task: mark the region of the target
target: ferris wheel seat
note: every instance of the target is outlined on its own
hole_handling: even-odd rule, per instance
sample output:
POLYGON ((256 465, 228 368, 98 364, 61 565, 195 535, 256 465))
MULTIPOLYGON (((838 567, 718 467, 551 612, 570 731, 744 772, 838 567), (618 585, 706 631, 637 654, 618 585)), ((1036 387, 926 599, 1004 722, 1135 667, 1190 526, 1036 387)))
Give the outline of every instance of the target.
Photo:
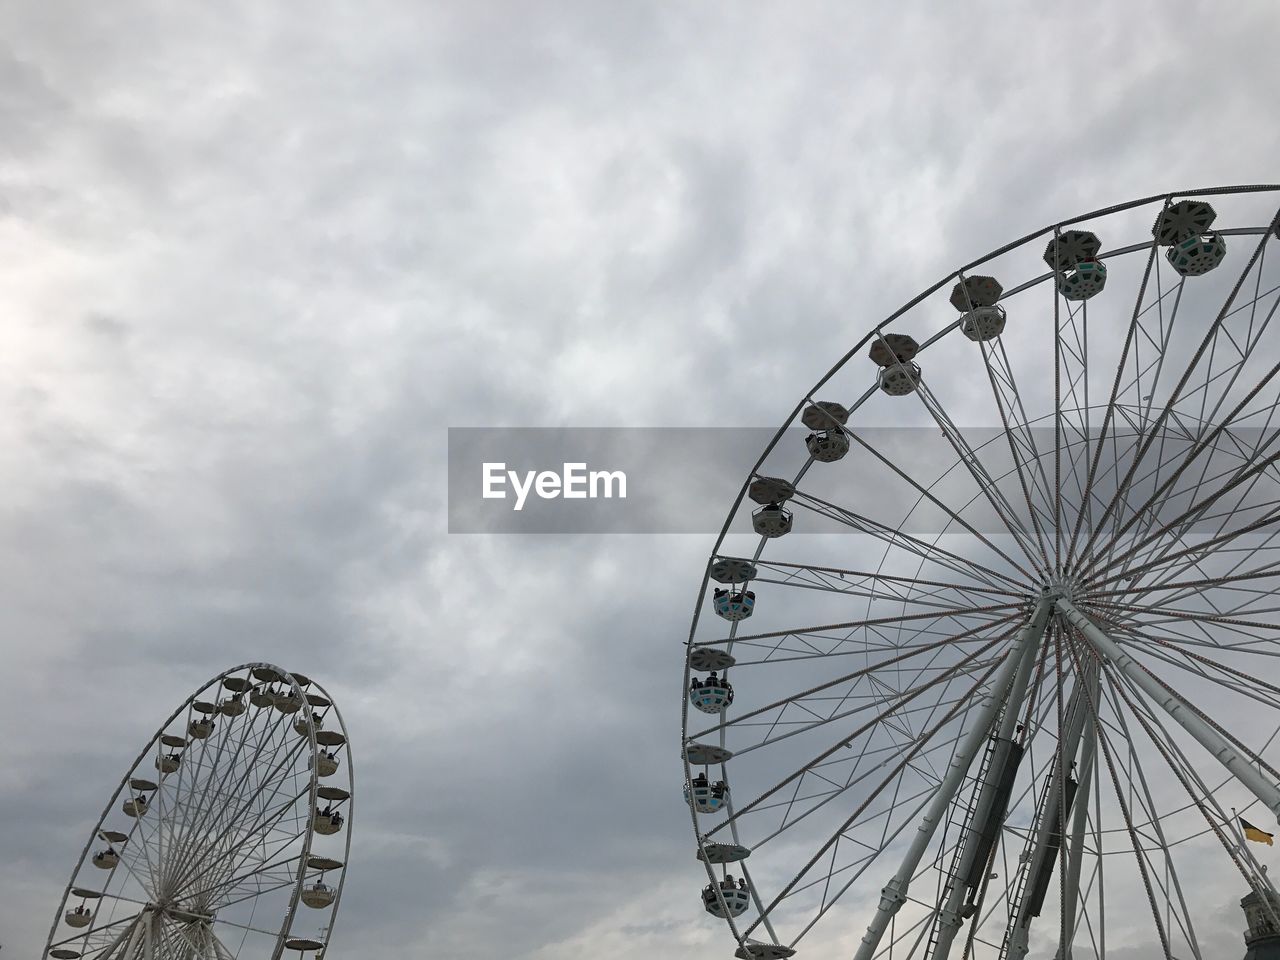
POLYGON ((905 396, 915 391, 921 379, 921 371, 918 365, 912 362, 902 362, 881 368, 879 379, 879 385, 882 391, 891 396, 905 396))
POLYGON ((1170 247, 1166 252, 1166 258, 1175 271, 1183 276, 1191 277, 1204 275, 1214 269, 1223 261, 1226 251, 1225 240, 1219 234, 1196 235, 1170 247))
POLYGON ((1086 261, 1095 261, 1101 249, 1101 241, 1093 231, 1070 229, 1058 234, 1048 242, 1043 257, 1045 262, 1051 269, 1060 274, 1077 269, 1080 264, 1086 261))
POLYGON ((713 916, 722 919, 741 916, 750 906, 750 895, 749 891, 727 882, 720 884, 711 884, 703 889, 702 898, 705 910, 713 916), (719 887, 719 896, 717 896, 717 887, 719 887))
POLYGON ((995 305, 1003 293, 1002 284, 992 276, 974 275, 966 278, 954 286, 949 301, 955 309, 962 312, 971 311, 975 308, 989 307, 995 305))
POLYGON ((777 504, 768 504, 755 511, 752 516, 753 528, 757 534, 767 538, 775 538, 783 536, 791 531, 793 523, 793 516, 791 512, 777 504))
POLYGON ((755 593, 751 591, 731 591, 724 589, 715 589, 713 596, 713 604, 716 614, 726 620, 733 622, 741 621, 751 616, 755 603, 755 593))
POLYGON ((1201 200, 1185 199, 1170 205, 1162 211, 1153 227, 1152 234, 1161 245, 1171 246, 1176 245, 1189 238, 1208 233, 1216 217, 1216 212, 1210 203, 1201 200))
POLYGON ((736 658, 724 650, 717 647, 700 646, 692 650, 689 656, 689 665, 692 670, 701 671, 718 671, 728 669, 736 664, 736 658))
POLYGON ((241 694, 235 694, 235 695, 223 701, 219 706, 219 710, 224 716, 231 717, 235 717, 244 714, 248 709, 241 694))
MULTIPOLYGON (((293 724, 293 728, 298 735, 304 737, 310 737, 312 724, 304 717, 299 717, 293 724)), ((314 715, 314 724, 317 729, 322 726, 322 721, 320 715, 314 715)))
POLYGON ((65 912, 64 917, 66 924, 75 928, 81 928, 89 925, 92 921, 93 917, 93 913, 83 908, 76 908, 65 912))
POLYGON ((710 566, 710 577, 718 582, 727 584, 744 583, 756 577, 757 571, 756 567, 748 561, 738 558, 721 558, 710 566))
POLYGON ((963 315, 960 329, 964 336, 974 342, 984 342, 998 337, 1004 330, 1007 318, 1005 310, 997 305, 976 307, 963 315))
POLYGON ((181 760, 181 756, 177 754, 169 754, 156 757, 154 764, 157 770, 163 774, 168 774, 176 772, 180 768, 181 760))
POLYGON ((1100 261, 1093 260, 1079 262, 1070 272, 1059 274, 1057 283, 1059 291, 1066 300, 1076 302, 1088 300, 1103 290, 1107 279, 1107 267, 1100 261))
POLYGON ((122 805, 122 811, 128 816, 136 818, 143 816, 148 811, 149 805, 145 797, 139 796, 140 797, 126 799, 122 805))
POLYGON ((308 907, 316 909, 321 909, 332 904, 336 896, 335 890, 321 882, 316 883, 305 887, 301 895, 302 902, 308 907))
POLYGON ((713 714, 718 713, 733 702, 734 693, 732 687, 721 685, 709 685, 705 683, 699 687, 691 688, 689 694, 691 704, 704 713, 713 714))
POLYGON ((826 463, 838 461, 846 455, 850 448, 850 441, 844 431, 838 428, 833 428, 826 431, 815 432, 807 437, 805 442, 807 450, 814 460, 826 463))
POLYGON ((313 818, 313 830, 318 834, 327 836, 337 834, 341 829, 343 821, 341 817, 337 814, 329 814, 317 813, 313 818))
POLYGON ((339 768, 339 763, 335 756, 328 753, 321 753, 316 762, 316 771, 320 777, 327 777, 331 776, 337 772, 339 768))
POLYGON ((708 863, 723 864, 745 860, 751 853, 750 849, 740 844, 707 842, 698 850, 697 859, 708 863))
POLYGON ((728 803, 729 787, 722 781, 711 783, 701 781, 691 784, 686 783, 684 790, 684 798, 698 813, 714 813, 719 811, 728 803))
POLYGON ((273 691, 268 688, 262 687, 255 687, 250 691, 249 698, 250 704, 256 708, 266 708, 272 706, 275 701, 275 695, 273 691))
POLYGON ((292 691, 288 690, 275 695, 273 699, 273 706, 282 713, 289 714, 295 713, 302 708, 302 699, 294 695, 292 691))
POLYGON ((214 724, 210 719, 192 720, 188 727, 188 733, 192 738, 199 739, 207 739, 212 733, 214 728, 214 724))
POLYGON ((106 870, 113 869, 120 861, 119 855, 112 849, 107 849, 93 854, 92 862, 95 867, 106 870))

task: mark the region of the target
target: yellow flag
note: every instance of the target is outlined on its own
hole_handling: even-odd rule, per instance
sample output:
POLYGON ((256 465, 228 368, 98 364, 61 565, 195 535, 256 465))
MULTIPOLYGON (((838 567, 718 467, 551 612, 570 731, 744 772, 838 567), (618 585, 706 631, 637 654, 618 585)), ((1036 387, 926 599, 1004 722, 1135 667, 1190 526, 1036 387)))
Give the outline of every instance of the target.
POLYGON ((1266 832, 1260 829, 1247 821, 1243 818, 1238 818, 1246 839, 1260 843, 1264 843, 1269 846, 1273 845, 1274 834, 1266 832))

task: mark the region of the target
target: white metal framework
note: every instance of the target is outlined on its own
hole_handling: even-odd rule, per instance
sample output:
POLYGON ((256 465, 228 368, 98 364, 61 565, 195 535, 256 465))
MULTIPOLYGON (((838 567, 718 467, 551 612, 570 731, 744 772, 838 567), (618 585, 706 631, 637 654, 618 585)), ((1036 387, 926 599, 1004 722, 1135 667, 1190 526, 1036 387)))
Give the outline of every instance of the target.
POLYGON ((1280 813, 1280 365, 1280 185, 1188 190, 1135 200, 1046 227, 956 270, 874 327, 800 400, 743 485, 709 560, 687 646, 682 734, 687 799, 707 880, 702 906, 729 925, 739 957, 928 958, 1102 957, 1119 948, 1194 960, 1219 949, 1222 902, 1272 886, 1241 837, 1237 810, 1265 829, 1280 813))
POLYGON ((55 913, 44 955, 57 960, 275 960, 286 954, 323 958, 341 897, 350 844, 354 784, 350 748, 342 718, 330 695, 311 678, 264 663, 250 663, 220 673, 182 703, 149 740, 118 785, 89 836, 55 913))

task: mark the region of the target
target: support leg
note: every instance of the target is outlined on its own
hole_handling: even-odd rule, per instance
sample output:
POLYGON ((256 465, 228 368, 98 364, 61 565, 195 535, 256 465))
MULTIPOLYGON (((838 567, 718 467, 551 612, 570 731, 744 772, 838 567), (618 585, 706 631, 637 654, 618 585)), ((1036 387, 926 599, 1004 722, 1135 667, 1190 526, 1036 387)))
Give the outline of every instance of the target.
POLYGON ((992 685, 990 697, 981 708, 974 724, 966 734, 943 780, 926 811, 898 870, 885 886, 875 915, 854 956, 854 960, 872 960, 882 938, 891 920, 905 902, 910 881, 941 820, 964 779, 975 755, 991 732, 1000 709, 1008 702, 1014 678, 1022 672, 1024 661, 1033 659, 1052 608, 1052 599, 1046 595, 1040 599, 1029 621, 1024 627, 992 685))
POLYGON ((1152 701, 1164 710, 1207 750, 1243 785, 1280 819, 1280 789, 1256 769, 1227 741, 1177 696, 1160 684, 1138 665, 1136 661, 1067 599, 1059 598, 1056 602, 1060 611, 1089 641, 1095 648, 1150 697, 1152 701))

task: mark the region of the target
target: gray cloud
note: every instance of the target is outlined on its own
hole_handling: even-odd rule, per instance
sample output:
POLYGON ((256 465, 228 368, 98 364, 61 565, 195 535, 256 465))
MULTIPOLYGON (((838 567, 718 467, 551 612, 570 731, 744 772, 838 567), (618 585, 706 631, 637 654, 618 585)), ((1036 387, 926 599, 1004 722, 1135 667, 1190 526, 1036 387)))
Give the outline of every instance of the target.
POLYGON ((1208 12, 1187 3, 1109 9, 1095 16, 981 5, 938 11, 698 8, 380 3, 292 12, 249 4, 200 12, 146 3, 85 8, 24 2, 0 8, 0 309, 5 331, 0 388, 0 614, 8 669, 0 676, 1 940, 12 955, 35 955, 85 833, 141 743, 180 700, 224 666, 259 657, 308 671, 336 693, 353 733, 361 802, 350 882, 334 944, 420 957, 692 957, 727 953, 725 932, 700 911, 688 818, 679 796, 677 674, 708 537, 448 537, 445 532, 446 426, 777 426, 803 392, 874 322, 959 262, 1060 216, 1168 187, 1274 179, 1275 10, 1262 4, 1208 12))

